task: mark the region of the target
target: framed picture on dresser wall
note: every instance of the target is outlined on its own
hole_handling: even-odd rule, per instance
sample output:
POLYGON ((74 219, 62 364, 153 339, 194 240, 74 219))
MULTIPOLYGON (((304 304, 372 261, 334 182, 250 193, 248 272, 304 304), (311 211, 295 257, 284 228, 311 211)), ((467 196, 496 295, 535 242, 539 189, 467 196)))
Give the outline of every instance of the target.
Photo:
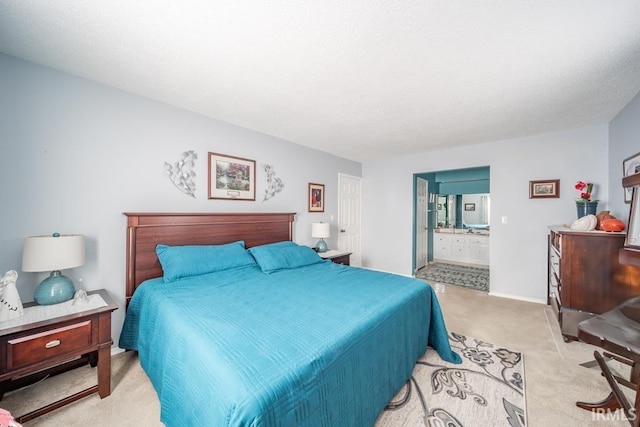
POLYGON ((529 199, 540 198, 559 198, 559 185, 560 179, 549 179, 547 180, 541 180, 529 181, 529 199))

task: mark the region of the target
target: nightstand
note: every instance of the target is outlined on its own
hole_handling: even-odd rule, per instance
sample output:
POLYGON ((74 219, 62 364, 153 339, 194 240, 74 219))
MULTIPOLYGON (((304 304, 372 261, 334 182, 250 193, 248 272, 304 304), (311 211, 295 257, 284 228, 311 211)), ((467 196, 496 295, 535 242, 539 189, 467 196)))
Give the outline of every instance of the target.
POLYGON ((34 317, 36 320, 16 325, 11 321, 0 323, 0 400, 5 392, 20 388, 45 378, 89 363, 93 367, 97 366, 97 385, 15 418, 17 422, 22 423, 59 408, 96 392, 103 398, 109 396, 111 391, 111 313, 118 308, 105 290, 87 292, 89 296, 100 295, 90 299, 86 309, 64 303, 53 306, 38 306, 34 303, 24 303, 26 317, 29 307, 40 307, 43 314, 34 317), (104 301, 105 305, 100 302, 100 298, 104 301))
POLYGON ((351 252, 336 250, 329 250, 325 252, 317 254, 324 259, 328 259, 337 264, 350 265, 350 258, 351 252))

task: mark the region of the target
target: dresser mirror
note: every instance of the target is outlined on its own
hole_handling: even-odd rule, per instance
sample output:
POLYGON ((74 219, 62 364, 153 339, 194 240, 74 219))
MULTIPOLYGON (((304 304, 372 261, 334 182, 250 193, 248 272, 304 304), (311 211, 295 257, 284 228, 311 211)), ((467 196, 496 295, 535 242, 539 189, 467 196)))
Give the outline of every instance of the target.
POLYGON ((640 267, 640 173, 635 174, 623 178, 623 187, 628 188, 632 188, 632 197, 629 217, 624 247, 620 252, 620 262, 624 264, 634 265, 640 267))
POLYGON ((626 248, 634 248, 640 251, 640 201, 639 199, 640 195, 639 186, 634 186, 633 188, 632 199, 625 245, 626 248))

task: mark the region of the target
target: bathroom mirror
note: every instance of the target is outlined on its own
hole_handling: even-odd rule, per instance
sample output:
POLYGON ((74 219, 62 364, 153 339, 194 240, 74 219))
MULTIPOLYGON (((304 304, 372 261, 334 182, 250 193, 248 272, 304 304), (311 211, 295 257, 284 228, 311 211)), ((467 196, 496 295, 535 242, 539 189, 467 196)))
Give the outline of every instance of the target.
POLYGON ((490 224, 489 220, 490 200, 489 194, 464 194, 462 197, 462 228, 484 229, 488 229, 490 224))
POLYGON ((437 204, 436 208, 437 214, 437 228, 448 228, 452 227, 455 228, 456 224, 456 195, 437 195, 437 204))
POLYGON ((436 208, 437 216, 437 228, 470 228, 480 230, 488 230, 490 223, 489 219, 490 205, 490 195, 486 193, 478 194, 438 195, 436 208))

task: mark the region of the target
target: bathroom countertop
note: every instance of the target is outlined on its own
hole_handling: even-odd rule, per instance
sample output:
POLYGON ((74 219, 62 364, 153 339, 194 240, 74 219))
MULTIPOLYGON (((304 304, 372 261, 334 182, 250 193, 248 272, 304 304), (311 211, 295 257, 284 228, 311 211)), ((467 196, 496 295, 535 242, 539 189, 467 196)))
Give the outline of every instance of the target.
POLYGON ((461 229, 441 228, 437 228, 433 231, 437 233, 450 234, 464 234, 484 236, 489 236, 490 232, 486 230, 475 230, 471 232, 467 229, 461 229))

